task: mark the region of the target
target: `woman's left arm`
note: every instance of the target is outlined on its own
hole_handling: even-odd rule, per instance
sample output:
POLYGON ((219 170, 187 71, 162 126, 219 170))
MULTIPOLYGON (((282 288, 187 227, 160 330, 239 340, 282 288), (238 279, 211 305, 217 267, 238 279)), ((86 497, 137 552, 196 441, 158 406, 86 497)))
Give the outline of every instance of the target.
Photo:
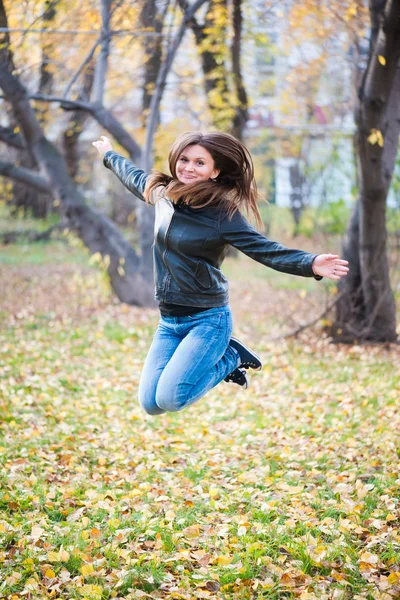
POLYGON ((220 229, 223 240, 258 262, 281 272, 307 277, 313 277, 319 280, 325 277, 332 279, 338 279, 348 273, 347 262, 334 255, 326 254, 316 255, 301 250, 288 248, 276 242, 270 240, 255 230, 241 214, 238 210, 231 219, 226 217, 220 221, 220 229))

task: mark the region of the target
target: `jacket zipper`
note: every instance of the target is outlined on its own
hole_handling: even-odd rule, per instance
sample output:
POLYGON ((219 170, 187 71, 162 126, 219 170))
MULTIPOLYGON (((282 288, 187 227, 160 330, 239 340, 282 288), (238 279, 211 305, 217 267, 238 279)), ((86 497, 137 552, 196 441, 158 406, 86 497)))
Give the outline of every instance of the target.
POLYGON ((175 217, 175 208, 168 227, 166 231, 164 241, 165 245, 165 249, 163 253, 163 259, 164 265, 167 271, 167 275, 164 279, 163 286, 165 286, 166 281, 170 274, 169 271, 165 258, 168 251, 168 246, 167 241, 168 235, 172 225, 172 223, 175 217))

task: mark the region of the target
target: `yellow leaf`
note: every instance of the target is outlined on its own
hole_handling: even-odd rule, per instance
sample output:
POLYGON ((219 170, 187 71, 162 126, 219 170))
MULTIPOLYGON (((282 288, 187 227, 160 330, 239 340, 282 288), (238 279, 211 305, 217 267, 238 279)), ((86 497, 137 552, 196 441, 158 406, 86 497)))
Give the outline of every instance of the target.
POLYGON ((93 565, 91 564, 86 564, 81 567, 80 570, 82 574, 82 575, 87 576, 91 575, 94 571, 93 565))
POLYGON ((369 552, 365 552, 360 556, 360 560, 366 563, 373 564, 377 564, 379 560, 379 557, 376 555, 369 552))
POLYGON ((100 253, 101 252, 97 252, 93 254, 89 260, 89 263, 90 265, 95 264, 101 262, 102 258, 102 257, 100 253))
POLYGON ((220 566, 224 566, 229 565, 232 561, 232 557, 231 557, 228 555, 222 555, 217 558, 217 564, 220 566))
POLYGON ((51 579, 52 579, 56 576, 55 572, 51 569, 47 569, 44 574, 45 577, 51 579))
POLYGON ((103 457, 99 457, 98 459, 98 463, 101 467, 102 466, 106 464, 106 459, 103 457))
POLYGON ((59 552, 50 551, 47 555, 47 558, 49 562, 57 562, 61 559, 60 558, 59 552))
POLYGON ((400 582, 400 572, 392 572, 388 577, 388 583, 391 585, 398 584, 396 583, 400 582))
POLYGON ((198 525, 192 525, 183 530, 183 532, 187 537, 192 538, 198 537, 200 534, 200 526, 198 525))
POLYGON ((88 584, 89 585, 84 585, 83 587, 79 588, 79 593, 83 596, 101 596, 103 590, 100 586, 96 585, 92 585, 88 584))
POLYGON ((381 131, 374 128, 372 128, 370 132, 370 134, 367 139, 368 141, 371 145, 375 145, 376 143, 381 147, 383 147, 384 143, 383 135, 382 135, 381 131))
POLYGON ((16 126, 13 131, 15 134, 19 133, 20 131, 20 127, 16 126))
POLYGON ((392 514, 388 514, 386 517, 386 521, 393 521, 397 520, 397 517, 396 516, 392 514))
POLYGON ((101 532, 100 530, 96 528, 92 528, 90 534, 91 537, 97 539, 101 536, 101 532))
POLYGON ((378 59, 379 63, 384 66, 386 65, 386 60, 384 56, 380 55, 379 54, 378 59))
POLYGON ((220 492, 219 488, 215 487, 211 487, 209 490, 209 494, 211 498, 218 498, 220 494, 220 492))
POLYGON ((117 518, 111 518, 113 519, 109 519, 108 522, 107 522, 110 527, 115 528, 119 526, 120 522, 121 521, 117 518))

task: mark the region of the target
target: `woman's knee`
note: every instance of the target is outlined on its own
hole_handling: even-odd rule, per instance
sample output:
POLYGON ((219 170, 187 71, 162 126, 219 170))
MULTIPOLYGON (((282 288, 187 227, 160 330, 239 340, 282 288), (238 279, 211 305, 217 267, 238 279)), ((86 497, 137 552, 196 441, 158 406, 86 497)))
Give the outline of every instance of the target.
POLYGON ((163 414, 165 410, 159 407, 156 402, 154 396, 147 396, 139 393, 139 403, 143 411, 152 416, 163 414))
POLYGON ((156 395, 156 403, 159 408, 163 411, 168 412, 178 412, 184 407, 185 401, 176 394, 173 389, 168 390, 158 389, 156 395))

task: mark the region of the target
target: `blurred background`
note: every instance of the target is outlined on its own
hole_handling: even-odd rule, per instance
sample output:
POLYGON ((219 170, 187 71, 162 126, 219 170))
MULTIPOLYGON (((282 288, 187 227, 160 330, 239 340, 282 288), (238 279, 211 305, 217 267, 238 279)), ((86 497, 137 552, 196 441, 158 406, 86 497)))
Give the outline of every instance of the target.
MULTIPOLYGON (((244 278, 257 296, 277 297, 263 289, 263 284, 284 292, 294 290, 293 298, 278 299, 274 318, 281 332, 291 322, 295 327, 322 315, 324 330, 337 341, 396 341, 395 306, 399 299, 400 201, 400 163, 397 155, 400 105, 399 51, 392 44, 399 32, 385 33, 384 22, 394 22, 396 8, 391 2, 291 0, 148 0, 68 0, 0 0, 1 71, 0 164, 0 265, 3 301, 11 295, 13 307, 19 278, 40 277, 32 286, 33 296, 47 280, 53 288, 55 268, 62 288, 71 277, 79 278, 79 291, 91 287, 91 274, 97 276, 109 301, 154 308, 151 255, 153 210, 132 195, 104 167, 91 142, 106 134, 112 141, 114 149, 147 170, 153 167, 168 171, 167 157, 172 142, 182 131, 216 129, 233 133, 249 147, 254 159, 266 236, 316 253, 339 252, 350 261, 352 274, 339 288, 328 282, 301 281, 274 273, 232 253, 224 269, 232 279, 233 301, 236 283, 244 278)), ((17 295, 29 313, 26 295, 17 295)))

